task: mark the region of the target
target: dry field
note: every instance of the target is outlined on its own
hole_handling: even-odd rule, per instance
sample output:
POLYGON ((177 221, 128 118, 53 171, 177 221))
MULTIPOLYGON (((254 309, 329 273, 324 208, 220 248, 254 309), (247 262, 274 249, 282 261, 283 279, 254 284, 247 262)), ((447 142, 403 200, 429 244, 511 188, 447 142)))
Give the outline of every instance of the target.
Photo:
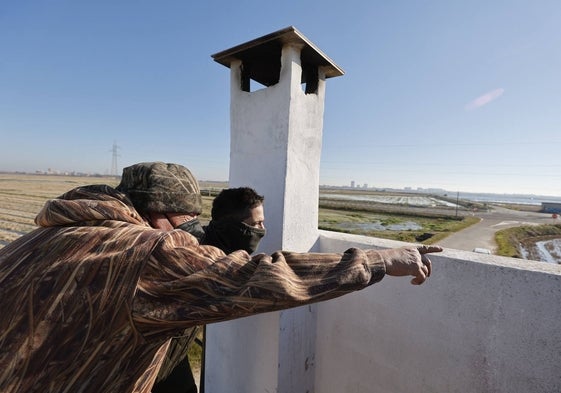
MULTIPOLYGON (((71 189, 80 186, 94 184, 106 184, 115 187, 119 182, 118 178, 108 176, 104 177, 88 177, 53 175, 18 174, 10 173, 0 173, 0 248, 26 233, 36 228, 34 218, 47 200, 57 197, 71 189)), ((200 218, 203 224, 207 223, 213 197, 220 189, 225 188, 228 184, 214 182, 206 183, 202 181, 200 185, 203 190, 203 212, 200 218)))
POLYGON ((115 177, 84 177, 22 174, 0 173, 0 248, 22 235, 36 228, 34 221, 36 215, 42 207, 46 200, 56 197, 75 187, 90 184, 102 184, 115 185, 119 183, 115 177))

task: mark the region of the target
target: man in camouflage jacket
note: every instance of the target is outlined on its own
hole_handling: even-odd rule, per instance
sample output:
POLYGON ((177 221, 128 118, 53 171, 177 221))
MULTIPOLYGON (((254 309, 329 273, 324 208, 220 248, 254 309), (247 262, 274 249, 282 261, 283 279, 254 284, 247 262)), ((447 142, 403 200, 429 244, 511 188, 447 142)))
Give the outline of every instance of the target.
POLYGON ((381 280, 385 274, 397 276, 413 275, 412 283, 421 284, 430 274, 431 265, 425 253, 442 251, 440 247, 411 247, 382 251, 350 249, 341 254, 279 252, 252 256, 242 250, 226 255, 218 248, 200 245, 194 236, 183 230, 175 230, 185 221, 194 220, 201 211, 201 199, 197 182, 186 168, 180 165, 157 162, 137 164, 124 169, 121 184, 115 189, 108 186, 91 186, 79 187, 47 202, 36 218, 39 228, 0 249, 0 393, 107 393, 149 393, 171 338, 199 325, 289 308, 333 298, 364 288, 381 280))

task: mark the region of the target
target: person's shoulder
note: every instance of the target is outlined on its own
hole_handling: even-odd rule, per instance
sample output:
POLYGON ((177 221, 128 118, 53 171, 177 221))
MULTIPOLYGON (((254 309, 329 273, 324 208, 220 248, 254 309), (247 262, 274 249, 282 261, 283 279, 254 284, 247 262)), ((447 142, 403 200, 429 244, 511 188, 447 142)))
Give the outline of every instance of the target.
POLYGON ((128 196, 124 193, 108 185, 102 184, 95 184, 91 185, 80 186, 68 191, 59 197, 59 199, 73 200, 78 199, 103 200, 116 199, 128 205, 132 205, 128 196))

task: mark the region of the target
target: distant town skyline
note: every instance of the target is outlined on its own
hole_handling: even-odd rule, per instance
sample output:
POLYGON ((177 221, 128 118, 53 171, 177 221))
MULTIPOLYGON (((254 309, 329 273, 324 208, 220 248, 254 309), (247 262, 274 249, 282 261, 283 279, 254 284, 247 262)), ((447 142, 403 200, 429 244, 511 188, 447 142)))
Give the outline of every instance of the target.
POLYGON ((199 179, 227 180, 229 171, 229 144, 230 70, 213 61, 210 55, 288 26, 294 26, 346 72, 343 76, 327 80, 320 176, 320 184, 339 186, 355 183, 388 188, 421 187, 470 192, 561 195, 561 79, 558 74, 561 67, 561 2, 550 0, 535 2, 454 2, 431 0, 419 4, 401 0, 391 2, 314 0, 271 3, 243 0, 242 4, 223 1, 191 3, 175 0, 159 3, 126 0, 86 2, 63 0, 50 3, 34 0, 0 5, 0 136, 0 171, 56 170, 106 174, 141 161, 175 162, 188 166, 199 179), (117 163, 113 160, 113 144, 119 146, 117 163))
MULTIPOLYGON (((408 186, 400 187, 393 187, 373 186, 366 184, 353 184, 352 180, 349 184, 343 184, 339 185, 331 184, 319 184, 320 189, 341 189, 363 191, 372 191, 405 192, 427 194, 434 194, 447 196, 453 198, 457 196, 467 200, 466 196, 472 197, 475 195, 503 195, 512 196, 514 201, 518 198, 533 197, 537 197, 541 199, 534 201, 536 205, 544 201, 548 201, 561 202, 561 196, 535 193, 514 193, 504 192, 500 193, 486 192, 450 190, 439 188, 413 187, 408 186)), ((59 171, 49 168, 46 171, 42 170, 38 170, 30 172, 26 171, 4 171, 0 170, 0 174, 5 173, 9 174, 66 176, 85 177, 97 177, 120 178, 121 174, 117 175, 113 175, 108 173, 72 171, 59 171)), ((208 185, 214 183, 227 185, 228 179, 197 179, 200 183, 208 185)))

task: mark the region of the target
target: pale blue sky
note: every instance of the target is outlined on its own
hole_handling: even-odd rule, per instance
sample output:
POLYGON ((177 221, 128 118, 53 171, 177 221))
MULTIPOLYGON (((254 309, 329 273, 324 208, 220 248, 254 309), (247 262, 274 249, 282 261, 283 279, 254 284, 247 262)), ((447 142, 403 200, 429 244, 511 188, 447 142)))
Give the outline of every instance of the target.
POLYGON ((380 187, 442 188, 453 191, 528 193, 561 196, 561 1, 479 1, 386 1, 370 0, 206 1, 32 0, 10 1, 0 1, 0 170, 15 171, 53 170, 110 173, 113 142, 119 146, 118 169, 136 162, 156 160, 181 163, 191 168, 200 180, 227 180, 229 161, 229 71, 211 59, 212 54, 291 25, 296 27, 345 71, 345 75, 327 81, 321 184, 348 185, 352 182, 380 187))

